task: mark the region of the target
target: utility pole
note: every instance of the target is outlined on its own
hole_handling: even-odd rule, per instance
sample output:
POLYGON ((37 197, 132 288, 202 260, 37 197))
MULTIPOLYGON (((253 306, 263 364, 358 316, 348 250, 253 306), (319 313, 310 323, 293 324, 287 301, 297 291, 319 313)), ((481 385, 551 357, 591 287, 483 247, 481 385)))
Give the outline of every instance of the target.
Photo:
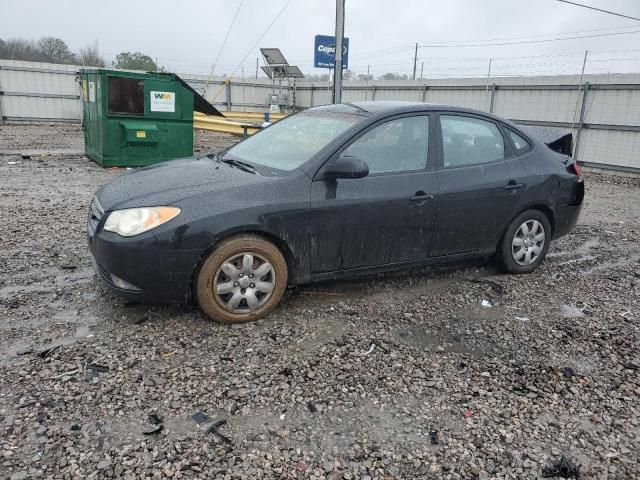
POLYGON ((345 0, 336 0, 336 11, 335 44, 334 67, 333 92, 333 103, 336 104, 341 103, 342 85, 342 69, 343 61, 342 63, 344 28, 344 14, 345 0))
POLYGON ((421 64, 420 80, 422 81, 423 77, 424 63, 423 61, 421 64))
POLYGON ((418 53, 418 42, 416 42, 415 45, 415 49, 413 67, 413 78, 415 81, 416 77, 417 57, 418 53))
POLYGON ((369 100, 368 99, 368 88, 370 72, 370 65, 368 65, 367 68, 367 72, 365 88, 365 101, 369 100))
POLYGON ((489 82, 491 71, 492 62, 492 58, 490 58, 489 61, 487 77, 486 88, 486 92, 488 92, 489 88, 489 82))
POLYGON ((256 58, 256 64, 255 75, 255 79, 259 78, 258 77, 259 58, 257 56, 256 58))

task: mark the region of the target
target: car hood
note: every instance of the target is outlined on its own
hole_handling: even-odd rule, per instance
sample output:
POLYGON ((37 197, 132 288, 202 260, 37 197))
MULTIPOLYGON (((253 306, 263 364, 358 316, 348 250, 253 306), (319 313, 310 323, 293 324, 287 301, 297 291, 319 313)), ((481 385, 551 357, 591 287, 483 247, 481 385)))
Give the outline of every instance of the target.
POLYGON ((226 164, 215 161, 208 157, 195 157, 184 159, 172 160, 126 173, 105 184, 96 194, 101 205, 105 211, 146 206, 170 205, 181 200, 195 195, 235 188, 268 181, 273 178, 247 172, 226 164))

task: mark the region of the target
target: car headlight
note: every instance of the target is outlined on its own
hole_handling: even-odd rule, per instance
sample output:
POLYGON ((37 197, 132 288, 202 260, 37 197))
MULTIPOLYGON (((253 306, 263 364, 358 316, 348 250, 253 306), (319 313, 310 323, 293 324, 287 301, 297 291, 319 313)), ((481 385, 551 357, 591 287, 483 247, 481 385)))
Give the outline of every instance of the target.
POLYGON ((110 213, 104 225, 104 230, 116 233, 122 236, 127 237, 134 236, 150 230, 159 226, 169 221, 181 213, 180 208, 163 206, 153 207, 136 208, 117 210, 110 213))

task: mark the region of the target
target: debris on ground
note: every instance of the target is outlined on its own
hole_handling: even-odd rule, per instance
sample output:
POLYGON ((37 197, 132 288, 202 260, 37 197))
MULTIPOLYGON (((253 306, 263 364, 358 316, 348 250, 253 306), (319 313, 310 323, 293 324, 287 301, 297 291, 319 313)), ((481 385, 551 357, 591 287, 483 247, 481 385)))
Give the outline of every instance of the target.
POLYGON ((92 363, 91 363, 87 365, 87 369, 93 371, 102 373, 109 372, 110 368, 108 366, 92 363))
POLYGON ((162 423, 155 428, 151 430, 142 432, 143 435, 148 436, 154 435, 158 434, 162 432, 164 428, 164 426, 162 423))
POLYGON ((579 470, 578 466, 570 459, 564 456, 562 456, 558 461, 551 466, 543 468, 542 473, 543 478, 559 477, 564 478, 574 478, 576 479, 580 477, 579 470))
POLYGON ((211 418, 206 414, 202 411, 199 411, 194 414, 193 414, 191 418, 197 423, 200 424, 206 423, 211 421, 211 418))

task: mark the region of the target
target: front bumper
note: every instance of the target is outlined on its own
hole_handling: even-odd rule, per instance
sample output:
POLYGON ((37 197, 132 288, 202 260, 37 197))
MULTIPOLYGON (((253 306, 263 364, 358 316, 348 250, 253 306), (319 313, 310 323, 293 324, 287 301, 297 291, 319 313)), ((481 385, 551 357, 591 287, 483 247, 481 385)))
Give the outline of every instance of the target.
POLYGON ((110 290, 119 295, 132 300, 150 304, 177 303, 187 303, 190 299, 192 278, 202 255, 202 251, 190 250, 176 250, 168 243, 159 242, 151 231, 132 237, 122 237, 114 233, 102 230, 100 219, 92 225, 90 217, 87 231, 90 251, 97 275, 110 290), (138 290, 120 288, 113 282, 113 275, 138 288, 138 290))

